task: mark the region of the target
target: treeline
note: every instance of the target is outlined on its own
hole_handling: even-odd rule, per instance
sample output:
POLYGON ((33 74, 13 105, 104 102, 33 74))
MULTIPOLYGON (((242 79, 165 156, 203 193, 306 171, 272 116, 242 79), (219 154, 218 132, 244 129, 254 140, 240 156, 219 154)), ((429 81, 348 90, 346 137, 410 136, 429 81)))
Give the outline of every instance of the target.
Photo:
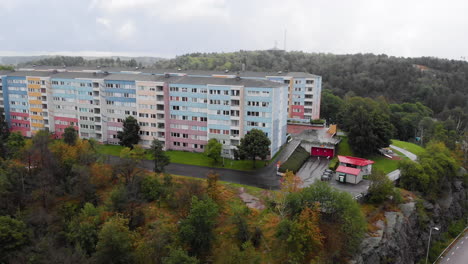
POLYGON ((93 67, 97 66, 106 67, 137 67, 142 68, 144 63, 139 62, 135 59, 126 60, 122 60, 119 58, 113 58, 86 59, 79 56, 75 57, 71 56, 56 56, 54 57, 46 58, 21 64, 20 66, 28 66, 35 65, 42 66, 40 65, 53 66, 64 66, 68 67, 75 66, 88 66, 93 67))
POLYGON ((231 53, 195 53, 179 56, 174 59, 156 62, 155 67, 162 68, 174 68, 212 70, 225 70, 240 71, 244 68, 249 71, 304 71, 323 76, 323 88, 328 89, 338 96, 343 98, 345 95, 369 97, 375 98, 383 95, 390 103, 401 103, 406 102, 413 103, 420 102, 432 109, 436 117, 449 110, 459 107, 468 113, 468 62, 431 58, 408 58, 390 57, 386 55, 363 54, 341 55, 297 52, 271 51, 240 51, 231 53))
POLYGON ((466 164, 468 149, 466 145, 468 138, 467 126, 468 122, 468 113, 458 107, 447 111, 445 120, 435 119, 432 110, 420 103, 389 103, 383 96, 375 99, 362 97, 347 97, 343 99, 335 95, 330 90, 324 90, 322 94, 321 113, 322 117, 330 123, 338 124, 341 129, 348 132, 349 142, 356 154, 365 155, 376 153, 378 148, 387 147, 391 139, 396 139, 413 142, 424 145, 432 141, 442 142, 460 158, 466 164))

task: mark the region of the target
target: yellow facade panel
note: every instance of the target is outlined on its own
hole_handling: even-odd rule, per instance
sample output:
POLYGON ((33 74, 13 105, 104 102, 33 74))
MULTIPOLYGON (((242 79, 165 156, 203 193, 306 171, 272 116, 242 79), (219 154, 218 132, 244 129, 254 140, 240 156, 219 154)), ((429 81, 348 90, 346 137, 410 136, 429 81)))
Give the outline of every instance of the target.
POLYGON ((31 114, 30 118, 36 120, 43 120, 44 118, 42 116, 32 115, 31 114))
POLYGON ((42 112, 42 108, 30 108, 30 111, 33 112, 42 112))
POLYGON ((32 104, 42 104, 42 101, 40 100, 29 100, 29 103, 32 104))
POLYGON ((44 126, 44 124, 36 123, 31 123, 31 126, 36 127, 43 128, 44 126))

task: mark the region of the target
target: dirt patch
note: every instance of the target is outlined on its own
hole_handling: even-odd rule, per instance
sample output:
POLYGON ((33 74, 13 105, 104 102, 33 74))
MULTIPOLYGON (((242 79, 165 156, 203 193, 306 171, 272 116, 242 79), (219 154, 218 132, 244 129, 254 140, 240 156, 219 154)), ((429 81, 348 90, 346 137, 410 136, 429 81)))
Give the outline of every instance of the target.
POLYGON ((250 194, 245 192, 245 189, 241 187, 240 189, 239 187, 239 198, 245 203, 247 207, 254 209, 260 210, 264 210, 266 208, 262 201, 258 198, 250 194))

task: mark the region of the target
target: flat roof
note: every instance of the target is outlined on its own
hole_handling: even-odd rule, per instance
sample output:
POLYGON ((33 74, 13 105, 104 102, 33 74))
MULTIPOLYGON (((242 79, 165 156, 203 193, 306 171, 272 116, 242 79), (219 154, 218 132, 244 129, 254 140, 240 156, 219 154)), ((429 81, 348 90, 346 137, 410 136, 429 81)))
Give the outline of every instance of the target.
POLYGON ((167 81, 168 83, 187 84, 210 85, 220 85, 237 86, 251 87, 270 88, 274 88, 283 87, 286 85, 268 80, 254 79, 248 79, 242 78, 238 79, 234 78, 228 78, 206 77, 201 77, 179 76, 173 76, 169 77, 159 76, 160 81, 167 81))
POLYGON ((50 76, 55 73, 51 72, 53 71, 14 71, 9 73, 8 72, 7 76, 22 77, 30 76, 35 77, 45 77, 50 76))
POLYGON ((177 69, 160 69, 148 67, 138 68, 140 67, 108 67, 86 66, 70 66, 66 67, 60 66, 36 65, 37 66, 29 65, 17 69, 20 70, 25 70, 50 71, 54 70, 63 71, 92 71, 125 72, 129 72, 153 74, 162 75, 166 73, 172 73, 192 75, 208 76, 219 75, 217 76, 230 75, 238 75, 241 77, 254 77, 258 78, 275 77, 275 76, 282 77, 307 78, 315 78, 321 76, 304 72, 285 71, 267 72, 245 71, 231 71, 203 70, 177 69))

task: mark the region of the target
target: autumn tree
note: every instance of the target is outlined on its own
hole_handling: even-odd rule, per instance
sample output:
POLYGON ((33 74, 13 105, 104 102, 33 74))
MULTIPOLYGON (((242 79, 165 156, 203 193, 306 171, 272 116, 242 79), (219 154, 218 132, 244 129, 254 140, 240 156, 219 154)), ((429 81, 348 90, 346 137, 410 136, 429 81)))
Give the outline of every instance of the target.
POLYGON ((150 151, 154 160, 154 171, 157 172, 163 172, 165 167, 170 164, 170 158, 165 152, 163 149, 163 145, 159 140, 155 139, 154 139, 151 146, 150 151))
POLYGON ((270 153, 270 147, 271 141, 263 131, 258 129, 252 129, 242 138, 238 147, 239 151, 241 155, 252 159, 253 163, 253 167, 255 168, 255 161, 257 157, 261 158, 263 161, 270 153))
POLYGON ((315 203, 312 207, 305 207, 299 215, 294 220, 284 219, 280 223, 276 235, 279 238, 287 260, 291 263, 308 263, 322 250, 324 237, 319 227, 320 213, 319 208, 319 204, 315 203))
MULTIPOLYGON (((289 213, 292 217, 296 217, 300 215, 306 207, 316 203, 320 205, 321 218, 328 225, 332 225, 332 232, 340 237, 340 241, 347 241, 337 248, 335 252, 329 254, 340 256, 348 256, 356 253, 363 238, 367 227, 365 219, 359 205, 350 194, 335 189, 325 182, 315 182, 315 183, 303 189, 299 192, 289 194, 287 200, 287 208, 289 213)), ((324 244, 327 249, 331 246, 336 247, 336 245, 324 244)))
POLYGON ((281 217, 285 217, 287 213, 287 199, 289 194, 299 192, 302 187, 302 180, 291 171, 287 171, 280 180, 280 190, 274 194, 274 206, 276 210, 281 217))
POLYGON ((218 163, 221 157, 222 145, 217 139, 213 138, 211 139, 210 139, 205 147, 204 154, 208 157, 212 159, 213 159, 214 163, 218 163))
POLYGON ((65 128, 63 136, 64 142, 69 145, 75 145, 76 141, 78 137, 78 133, 74 127, 72 126, 68 126, 70 127, 65 128))
POLYGON ((210 171, 207 176, 207 193, 210 198, 214 201, 216 202, 220 202, 221 196, 220 197, 221 187, 218 182, 219 180, 219 174, 212 171, 210 171))
POLYGON ((133 149, 134 145, 138 144, 138 143, 140 139, 139 130, 140 132, 140 127, 137 120, 132 116, 128 116, 123 122, 123 131, 118 131, 117 136, 120 141, 119 144, 126 147, 133 149))

